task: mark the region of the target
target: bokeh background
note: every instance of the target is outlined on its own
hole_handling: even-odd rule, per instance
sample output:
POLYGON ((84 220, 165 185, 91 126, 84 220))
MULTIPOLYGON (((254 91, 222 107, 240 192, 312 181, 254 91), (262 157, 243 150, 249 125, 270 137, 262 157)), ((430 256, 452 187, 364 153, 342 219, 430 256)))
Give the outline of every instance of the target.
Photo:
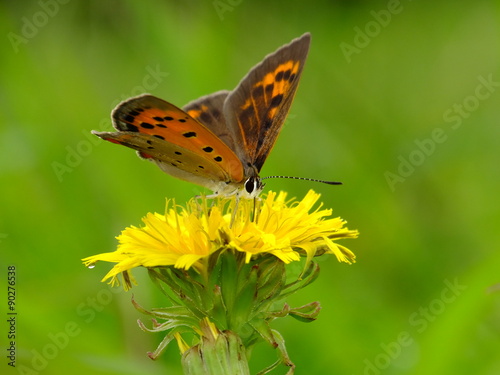
MULTIPOLYGON (((91 129, 110 130, 110 111, 121 100, 147 91, 178 105, 219 89, 232 89, 254 64, 283 44, 309 30, 313 36, 311 49, 290 116, 262 174, 303 176, 344 181, 340 187, 288 180, 268 180, 267 189, 284 190, 300 198, 311 188, 321 193, 324 204, 361 232, 359 239, 344 241, 359 257, 354 265, 339 264, 333 257, 321 260, 322 271, 318 281, 290 299, 293 306, 319 300, 324 307, 318 320, 307 325, 288 318, 273 324, 284 336, 298 374, 500 374, 500 254, 499 250, 500 132, 500 4, 493 1, 252 1, 248 0, 180 1, 167 0, 121 1, 38 0, 0 2, 0 238, 1 374, 180 374, 179 355, 175 344, 155 363, 145 356, 160 342, 162 336, 141 332, 135 321, 142 316, 130 304, 131 293, 112 289, 99 281, 111 266, 103 263, 91 270, 82 266, 80 258, 115 249, 115 236, 128 225, 138 225, 144 213, 163 210, 166 196, 184 203, 201 189, 167 176, 152 164, 138 159, 133 151, 103 142, 89 134, 91 129), (7 366, 7 265, 17 267, 17 369, 7 366)), ((145 270, 137 270, 139 285, 133 291, 138 301, 147 308, 164 305, 162 296, 148 281, 145 270)), ((253 352, 252 371, 256 372, 274 361, 276 353, 263 343, 253 352)))

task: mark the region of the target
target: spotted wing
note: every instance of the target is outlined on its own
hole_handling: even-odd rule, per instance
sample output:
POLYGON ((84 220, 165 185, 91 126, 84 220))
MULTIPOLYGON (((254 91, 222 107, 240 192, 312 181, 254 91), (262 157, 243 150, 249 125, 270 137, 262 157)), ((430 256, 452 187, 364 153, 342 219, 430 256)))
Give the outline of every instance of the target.
POLYGON ((222 90, 199 98, 189 103, 183 107, 183 110, 193 118, 201 123, 214 133, 219 138, 234 151, 237 146, 232 133, 228 130, 225 118, 223 112, 224 103, 227 97, 230 92, 226 90, 222 90))
POLYGON ((167 102, 151 95, 145 94, 128 100, 118 105, 112 113, 113 123, 118 132, 92 132, 103 139, 129 147, 138 151, 140 156, 155 161, 166 171, 174 176, 205 185, 197 180, 204 179, 215 181, 240 182, 244 179, 242 164, 235 153, 209 129, 182 110, 167 102), (180 170, 177 174, 176 168, 180 170))
POLYGON ((239 84, 234 91, 229 94, 223 108, 228 127, 233 133, 233 139, 242 144, 235 150, 239 158, 244 161, 249 161, 259 172, 273 147, 280 132, 293 100, 307 55, 310 43, 310 34, 306 33, 268 56, 248 73, 239 84))

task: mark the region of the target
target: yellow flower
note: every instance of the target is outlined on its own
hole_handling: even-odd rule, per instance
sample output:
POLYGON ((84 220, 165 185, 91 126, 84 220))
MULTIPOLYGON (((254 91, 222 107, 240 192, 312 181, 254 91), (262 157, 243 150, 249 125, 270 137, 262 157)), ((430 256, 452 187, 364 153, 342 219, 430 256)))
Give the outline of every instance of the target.
POLYGON ((286 200, 287 192, 270 192, 260 200, 238 200, 236 215, 231 214, 236 199, 218 198, 210 205, 205 198, 191 200, 185 208, 176 206, 168 200, 165 215, 149 213, 143 218, 144 226, 139 228, 134 226, 128 227, 117 238, 119 242, 117 251, 92 256, 82 260, 87 266, 92 265, 98 261, 105 261, 117 263, 103 280, 111 279, 111 283, 115 284, 120 273, 125 277, 126 285, 130 286, 130 276, 128 271, 137 266, 149 267, 164 266, 186 269, 194 268, 201 273, 205 271, 209 256, 220 249, 230 249, 244 253, 246 262, 259 255, 271 254, 286 263, 299 260, 304 254, 309 262, 316 255, 327 253, 334 254, 339 261, 350 263, 355 261, 355 255, 348 249, 334 242, 342 238, 356 238, 359 232, 344 227, 345 221, 339 218, 331 218, 332 210, 319 207, 313 210, 320 196, 311 190, 300 202, 294 199, 286 200))
POLYGON ((324 219, 332 214, 332 209, 326 209, 320 210, 321 206, 314 211, 310 212, 318 200, 320 195, 310 190, 301 202, 292 200, 286 201, 286 193, 281 191, 278 195, 270 191, 262 201, 255 221, 245 220, 249 216, 242 211, 240 220, 236 220, 232 229, 233 235, 233 240, 230 245, 236 249, 246 253, 247 261, 254 255, 260 253, 270 253, 281 259, 284 263, 300 260, 300 253, 296 250, 301 249, 306 253, 309 261, 316 254, 317 250, 322 249, 328 253, 335 254, 339 261, 350 263, 355 260, 354 254, 345 247, 336 244, 329 238, 357 238, 358 232, 342 227, 345 223, 341 218, 324 219))

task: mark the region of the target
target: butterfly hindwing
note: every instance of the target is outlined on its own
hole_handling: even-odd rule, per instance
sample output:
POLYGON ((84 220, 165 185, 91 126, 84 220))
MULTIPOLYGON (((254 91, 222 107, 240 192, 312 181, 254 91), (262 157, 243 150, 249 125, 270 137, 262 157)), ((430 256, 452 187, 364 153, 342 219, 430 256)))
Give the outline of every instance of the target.
POLYGON ((295 94, 307 55, 310 42, 310 34, 306 33, 268 56, 247 74, 233 92, 230 93, 224 105, 224 112, 229 129, 233 129, 235 139, 241 139, 243 144, 237 151, 238 156, 244 161, 249 161, 259 172, 274 145, 287 115, 295 94))
POLYGON ((228 129, 223 110, 224 103, 230 91, 226 90, 222 90, 199 98, 189 103, 183 107, 183 110, 190 115, 190 116, 204 125, 234 151, 237 147, 237 143, 228 129))

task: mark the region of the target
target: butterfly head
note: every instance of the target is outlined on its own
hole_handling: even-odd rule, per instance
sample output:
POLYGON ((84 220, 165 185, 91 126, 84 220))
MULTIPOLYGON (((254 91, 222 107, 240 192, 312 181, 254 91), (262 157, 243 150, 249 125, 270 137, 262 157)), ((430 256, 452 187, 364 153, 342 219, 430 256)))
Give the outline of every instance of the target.
POLYGON ((265 185, 259 176, 255 168, 249 167, 246 172, 246 178, 241 182, 233 182, 229 181, 225 182, 221 182, 211 181, 207 184, 204 185, 212 190, 213 190, 215 196, 221 196, 225 197, 236 196, 247 199, 253 199, 259 196, 265 185))

